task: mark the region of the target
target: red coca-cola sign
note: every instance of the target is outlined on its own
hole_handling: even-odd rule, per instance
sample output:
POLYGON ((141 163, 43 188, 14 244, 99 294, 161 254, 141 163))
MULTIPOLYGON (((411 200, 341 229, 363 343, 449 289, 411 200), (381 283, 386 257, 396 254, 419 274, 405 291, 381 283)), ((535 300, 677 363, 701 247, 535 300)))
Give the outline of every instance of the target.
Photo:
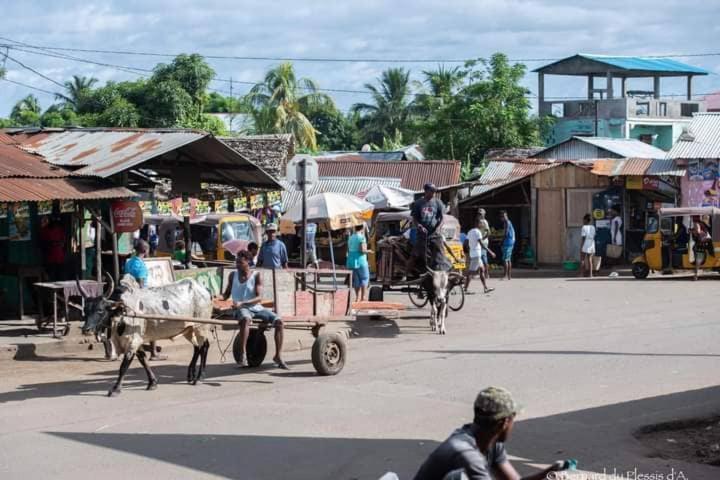
POLYGON ((113 224, 115 232, 120 233, 129 232, 133 232, 141 228, 143 223, 143 215, 142 210, 138 202, 130 201, 118 201, 111 204, 111 213, 113 220, 113 224))

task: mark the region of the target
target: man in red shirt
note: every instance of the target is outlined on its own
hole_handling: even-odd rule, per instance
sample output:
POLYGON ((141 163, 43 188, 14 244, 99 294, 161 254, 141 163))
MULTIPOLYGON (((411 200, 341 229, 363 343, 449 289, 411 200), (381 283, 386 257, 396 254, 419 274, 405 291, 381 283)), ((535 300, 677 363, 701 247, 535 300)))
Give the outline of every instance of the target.
POLYGON ((65 280, 65 251, 66 241, 65 232, 58 217, 53 217, 47 225, 41 229, 40 237, 45 255, 45 266, 47 275, 51 281, 65 280))

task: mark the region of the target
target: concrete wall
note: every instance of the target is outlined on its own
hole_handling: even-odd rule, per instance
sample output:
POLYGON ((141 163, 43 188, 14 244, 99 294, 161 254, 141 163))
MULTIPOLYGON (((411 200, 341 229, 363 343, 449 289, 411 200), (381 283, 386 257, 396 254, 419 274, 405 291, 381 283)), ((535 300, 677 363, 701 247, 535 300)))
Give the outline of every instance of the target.
POLYGON ((675 139, 673 133, 674 129, 672 125, 634 125, 630 130, 629 134, 630 138, 640 139, 641 135, 657 135, 657 137, 653 140, 652 145, 666 151, 670 151, 675 139))

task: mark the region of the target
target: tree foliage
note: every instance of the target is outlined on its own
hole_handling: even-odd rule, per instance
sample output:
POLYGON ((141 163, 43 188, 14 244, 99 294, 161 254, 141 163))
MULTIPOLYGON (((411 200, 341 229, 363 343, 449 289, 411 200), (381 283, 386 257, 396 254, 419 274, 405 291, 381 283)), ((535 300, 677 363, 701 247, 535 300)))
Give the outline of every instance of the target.
POLYGON ((411 95, 410 72, 402 68, 390 68, 382 73, 377 86, 373 84, 364 84, 374 103, 357 103, 353 105, 352 110, 361 114, 360 127, 365 135, 367 142, 379 144, 387 138, 395 138, 398 134, 402 134, 407 131, 410 124, 412 110, 410 105, 411 95))
POLYGON ((251 110, 255 123, 255 129, 257 133, 292 133, 300 146, 314 151, 317 147, 317 131, 306 115, 312 109, 333 104, 328 95, 318 92, 317 84, 313 80, 306 78, 298 78, 291 63, 285 62, 270 70, 266 74, 263 82, 256 84, 246 97, 246 101, 251 110))

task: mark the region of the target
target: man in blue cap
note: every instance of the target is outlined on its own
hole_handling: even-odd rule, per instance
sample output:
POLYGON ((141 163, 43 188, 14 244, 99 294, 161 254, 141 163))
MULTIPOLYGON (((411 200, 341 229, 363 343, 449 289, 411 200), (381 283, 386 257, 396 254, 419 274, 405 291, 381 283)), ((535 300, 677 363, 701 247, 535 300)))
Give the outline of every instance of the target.
POLYGON ((413 223, 417 230, 417 239, 413 247, 413 258, 422 272, 426 266, 432 269, 447 269, 447 263, 445 259, 443 239, 440 230, 440 226, 443 220, 445 207, 441 200, 434 197, 437 189, 433 183, 426 183, 423 188, 424 196, 413 203, 411 211, 413 223))

